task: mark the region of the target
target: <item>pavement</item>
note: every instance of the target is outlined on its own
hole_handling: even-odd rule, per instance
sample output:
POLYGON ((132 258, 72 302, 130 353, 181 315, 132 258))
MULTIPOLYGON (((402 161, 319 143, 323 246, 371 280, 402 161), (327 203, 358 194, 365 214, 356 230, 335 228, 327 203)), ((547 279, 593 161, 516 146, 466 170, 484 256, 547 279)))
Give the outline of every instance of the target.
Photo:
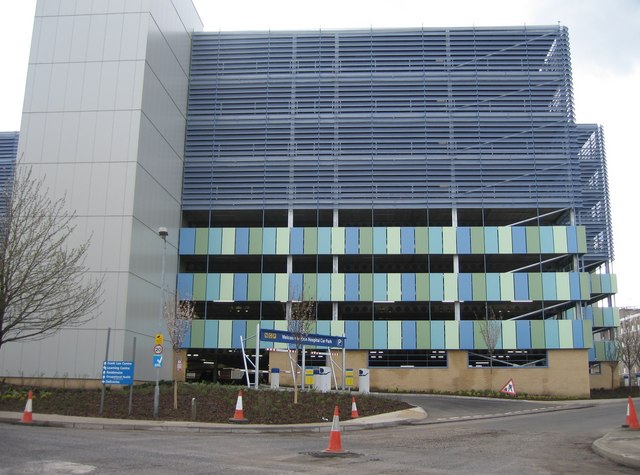
MULTIPOLYGON (((64 416, 52 414, 33 414, 33 421, 28 425, 69 428, 113 430, 142 430, 211 433, 283 433, 306 432, 329 432, 332 426, 332 422, 318 423, 278 425, 222 423, 211 423, 184 421, 169 421, 114 419, 90 417, 64 416)), ((379 428, 410 424, 434 424, 446 422, 462 422, 466 420, 474 420, 573 409, 590 406, 592 401, 576 402, 552 405, 547 407, 496 414, 480 415, 433 420, 428 420, 428 414, 420 406, 395 412, 340 421, 341 431, 348 431, 379 428)), ((598 454, 624 466, 640 469, 640 430, 621 428, 612 431, 592 443, 592 449, 598 454)), ((22 413, 0 411, 0 423, 21 424, 22 413)))

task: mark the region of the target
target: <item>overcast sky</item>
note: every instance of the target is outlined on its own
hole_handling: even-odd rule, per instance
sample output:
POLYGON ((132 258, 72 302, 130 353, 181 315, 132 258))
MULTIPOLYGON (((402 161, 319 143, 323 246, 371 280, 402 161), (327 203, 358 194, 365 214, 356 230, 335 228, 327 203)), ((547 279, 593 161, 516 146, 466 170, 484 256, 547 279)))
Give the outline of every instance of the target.
MULTIPOLYGON (((614 245, 616 258, 612 271, 618 275, 619 292, 615 300, 618 306, 640 306, 640 281, 637 276, 640 271, 639 246, 635 240, 640 238, 638 187, 640 183, 640 154, 632 142, 640 133, 640 0, 447 0, 276 0, 194 0, 206 30, 261 30, 382 27, 502 26, 560 23, 569 27, 572 57, 575 106, 577 121, 581 123, 597 123, 604 126, 613 219, 614 245)), ((0 131, 19 130, 23 96, 35 4, 35 0, 5 1, 0 4, 0 62, 2 69, 0 88, 0 131)))

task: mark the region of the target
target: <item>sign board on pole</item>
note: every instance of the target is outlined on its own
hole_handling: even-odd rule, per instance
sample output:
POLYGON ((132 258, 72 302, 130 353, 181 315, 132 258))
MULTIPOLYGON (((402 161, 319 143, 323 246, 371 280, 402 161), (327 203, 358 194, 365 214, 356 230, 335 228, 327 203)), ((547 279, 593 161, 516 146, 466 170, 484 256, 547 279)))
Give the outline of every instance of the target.
POLYGON ((154 354, 159 355, 163 353, 163 346, 161 345, 155 345, 154 348, 154 354))
POLYGON ((340 337, 327 335, 309 334, 305 335, 298 339, 296 337, 292 332, 270 329, 260 329, 260 340, 267 342, 275 342, 295 344, 299 342, 304 345, 313 345, 323 347, 329 347, 340 348, 344 347, 344 343, 345 337, 340 337))
POLYGON ((502 393, 507 394, 512 396, 516 396, 516 392, 515 387, 513 380, 514 379, 510 379, 503 387, 500 391, 502 393))
POLYGON ((155 334, 155 345, 163 345, 163 335, 162 333, 159 333, 155 334))
POLYGON ((162 368, 163 364, 163 357, 160 353, 160 355, 154 355, 153 358, 153 367, 156 368, 162 368))
POLYGON ((102 371, 102 384, 108 384, 131 385, 133 384, 134 370, 134 361, 104 361, 102 371))

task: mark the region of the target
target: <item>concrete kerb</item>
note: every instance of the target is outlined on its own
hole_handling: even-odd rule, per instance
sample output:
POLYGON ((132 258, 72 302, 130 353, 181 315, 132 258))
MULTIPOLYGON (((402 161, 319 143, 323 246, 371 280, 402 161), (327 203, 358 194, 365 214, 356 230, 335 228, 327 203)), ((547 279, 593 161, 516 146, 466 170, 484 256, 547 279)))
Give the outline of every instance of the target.
POLYGON ((619 464, 632 468, 640 468, 640 431, 627 429, 618 429, 609 433, 592 443, 592 448, 594 452, 601 456, 619 464))

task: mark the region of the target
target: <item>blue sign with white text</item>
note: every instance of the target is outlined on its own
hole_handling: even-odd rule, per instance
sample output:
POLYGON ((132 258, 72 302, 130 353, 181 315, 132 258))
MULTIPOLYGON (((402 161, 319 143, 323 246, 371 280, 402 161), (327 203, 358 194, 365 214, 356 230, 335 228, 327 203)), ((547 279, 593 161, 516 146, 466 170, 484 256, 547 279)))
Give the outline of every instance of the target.
POLYGON ((162 368, 163 364, 163 355, 159 354, 161 355, 153 355, 153 367, 156 368, 162 368))
POLYGON ((325 347, 343 348, 344 346, 345 337, 341 337, 326 335, 311 334, 303 335, 296 335, 292 332, 272 329, 260 329, 260 341, 276 342, 294 344, 299 343, 303 345, 311 345, 325 347))
POLYGON ((134 372, 134 361, 104 361, 102 371, 102 384, 108 384, 131 385, 133 384, 134 372))

